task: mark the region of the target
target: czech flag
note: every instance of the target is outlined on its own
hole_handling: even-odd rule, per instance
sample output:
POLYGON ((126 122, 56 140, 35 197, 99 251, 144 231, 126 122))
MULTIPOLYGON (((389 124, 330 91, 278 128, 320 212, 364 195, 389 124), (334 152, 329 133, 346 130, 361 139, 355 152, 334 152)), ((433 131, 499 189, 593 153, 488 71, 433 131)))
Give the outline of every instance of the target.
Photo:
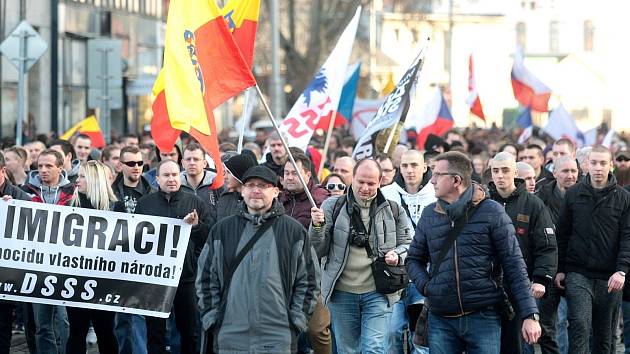
POLYGON ((523 54, 521 50, 518 48, 514 55, 514 61, 511 73, 511 80, 514 94, 516 99, 522 106, 529 107, 534 111, 543 112, 548 112, 548 102, 551 95, 551 89, 548 87, 537 78, 525 67, 523 54))
POLYGON ((91 115, 76 124, 67 131, 62 135, 61 134, 60 139, 69 141, 72 137, 77 135, 82 134, 89 136, 91 140, 93 147, 98 148, 102 148, 106 146, 105 140, 95 115, 91 115))
MULTIPOLYGON (((334 128, 342 126, 351 122, 355 100, 357 93, 360 76, 360 62, 358 62, 348 67, 346 79, 342 89, 338 107, 337 114, 335 119, 334 128)), ((327 130, 330 123, 330 116, 326 116, 321 118, 316 128, 327 130)))
POLYGON ((484 115, 480 99, 477 91, 475 78, 473 66, 473 58, 472 53, 469 57, 469 82, 468 86, 469 92, 469 97, 467 102, 470 107, 470 112, 480 118, 485 120, 485 115, 484 115))
POLYGON ((533 132, 533 122, 531 113, 531 109, 528 107, 524 107, 523 111, 522 111, 517 118, 517 123, 519 127, 524 128, 519 136, 517 143, 519 144, 523 144, 532 136, 533 132))
POLYGON ((453 127, 454 121, 440 88, 436 88, 434 96, 428 103, 423 114, 419 117, 417 127, 418 134, 416 144, 419 149, 424 149, 424 145, 429 134, 433 134, 438 136, 442 136, 453 127))

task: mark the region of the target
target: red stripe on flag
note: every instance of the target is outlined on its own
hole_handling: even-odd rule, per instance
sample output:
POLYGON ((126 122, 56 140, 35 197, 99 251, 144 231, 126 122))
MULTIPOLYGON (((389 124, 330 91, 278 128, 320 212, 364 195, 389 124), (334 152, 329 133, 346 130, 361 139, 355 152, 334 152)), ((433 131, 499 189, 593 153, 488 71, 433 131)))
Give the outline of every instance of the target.
POLYGON ((429 134, 433 134, 439 136, 443 136, 449 130, 453 127, 454 123, 453 119, 447 119, 438 117, 434 123, 424 128, 418 133, 416 143, 417 148, 422 150, 424 149, 424 145, 429 134))
POLYGON ((162 151, 171 151, 173 148, 176 141, 179 136, 181 131, 172 127, 169 119, 164 89, 156 97, 152 105, 153 117, 151 124, 151 135, 157 147, 162 151))
POLYGON ((214 121, 214 117, 209 120, 211 135, 206 135, 198 131, 192 127, 189 132, 193 138, 195 138, 199 143, 211 157, 215 164, 216 176, 210 188, 214 190, 220 188, 224 182, 224 178, 223 165, 221 160, 217 136, 216 131, 216 127, 214 121))
POLYGON ((204 100, 213 109, 244 90, 255 85, 255 80, 248 65, 244 60, 222 16, 218 16, 197 29, 195 33, 197 40, 196 54, 202 71, 204 84, 204 100))
POLYGON ((80 130, 80 133, 89 136, 91 140, 92 144, 92 146, 98 148, 102 148, 106 145, 104 137, 101 131, 90 131, 80 130))
POLYGON ((483 112, 480 100, 478 95, 470 108, 470 111, 474 114, 480 118, 485 120, 485 116, 483 112))
POLYGON ((532 110, 540 112, 548 112, 548 102, 551 94, 550 92, 539 94, 535 93, 532 88, 512 77, 511 81, 515 97, 518 102, 522 105, 526 107, 530 107, 532 110))
MULTIPOLYGON (((331 111, 330 113, 325 116, 321 117, 315 129, 322 129, 326 131, 327 131, 329 127, 330 121, 335 112, 331 111)), ((334 127, 335 128, 348 124, 348 120, 341 114, 338 111, 337 114, 335 118, 334 127)))
POLYGON ((235 42, 240 50, 243 57, 245 61, 251 69, 253 67, 254 51, 256 34, 257 30, 257 21, 248 20, 244 20, 240 27, 236 28, 232 33, 235 42))

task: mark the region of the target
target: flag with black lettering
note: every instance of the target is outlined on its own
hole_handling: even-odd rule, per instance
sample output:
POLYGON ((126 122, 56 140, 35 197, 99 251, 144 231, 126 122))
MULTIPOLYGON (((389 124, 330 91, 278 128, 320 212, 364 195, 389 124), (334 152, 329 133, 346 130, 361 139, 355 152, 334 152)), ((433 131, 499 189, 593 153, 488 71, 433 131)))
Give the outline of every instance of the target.
POLYGON ((377 155, 384 152, 391 156, 391 154, 397 143, 400 133, 405 121, 415 89, 419 73, 423 66, 426 49, 422 49, 419 54, 393 90, 385 99, 384 103, 380 106, 375 116, 368 124, 356 145, 353 153, 353 157, 356 161, 377 155), (396 130, 393 134, 393 138, 390 143, 388 151, 384 151, 392 129, 396 130))

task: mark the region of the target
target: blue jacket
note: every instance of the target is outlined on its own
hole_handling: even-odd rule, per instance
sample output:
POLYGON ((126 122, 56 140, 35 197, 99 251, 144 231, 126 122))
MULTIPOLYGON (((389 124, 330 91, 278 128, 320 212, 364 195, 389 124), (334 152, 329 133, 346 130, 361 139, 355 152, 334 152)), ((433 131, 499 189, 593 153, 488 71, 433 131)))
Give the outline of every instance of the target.
POLYGON ((458 200, 450 205, 440 200, 427 206, 423 212, 410 247, 406 263, 410 277, 420 292, 428 298, 429 308, 432 313, 443 316, 460 316, 498 304, 502 300, 501 271, 505 274, 506 286, 511 289, 511 299, 515 300, 514 307, 522 319, 538 312, 535 301, 531 293, 527 272, 511 220, 500 204, 489 199, 485 191, 480 185, 472 184, 458 200), (436 275, 432 265, 427 273, 427 263, 434 263, 451 227, 451 221, 464 214, 471 203, 478 208, 465 225, 441 264, 436 275))

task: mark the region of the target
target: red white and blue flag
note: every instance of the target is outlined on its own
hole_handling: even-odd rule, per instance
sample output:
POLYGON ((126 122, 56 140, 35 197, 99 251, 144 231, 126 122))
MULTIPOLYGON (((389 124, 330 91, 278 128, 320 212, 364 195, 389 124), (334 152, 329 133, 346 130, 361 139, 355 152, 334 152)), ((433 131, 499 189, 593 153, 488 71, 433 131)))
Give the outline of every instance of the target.
MULTIPOLYGON (((351 122, 353 110, 358 88, 358 82, 360 78, 360 61, 354 64, 349 66, 347 70, 346 77, 341 93, 337 113, 335 120, 334 127, 339 127, 351 122)), ((330 122, 329 116, 321 118, 317 127, 319 129, 328 130, 330 122)))
POLYGON ((355 14, 340 37, 331 54, 301 95, 279 127, 280 131, 286 136, 289 144, 305 151, 311 139, 314 130, 319 126, 320 120, 324 119, 328 122, 337 110, 342 90, 345 80, 349 61, 358 26, 361 10, 359 5, 355 14))
POLYGON ((416 120, 416 129, 418 133, 416 144, 419 149, 424 149, 424 145, 428 136, 432 134, 439 136, 443 136, 447 131, 453 127, 454 123, 453 118, 444 98, 442 91, 437 87, 433 96, 426 106, 423 114, 419 115, 416 120))
POLYGON ((533 123, 532 119, 531 110, 529 107, 524 107, 523 111, 519 115, 517 118, 517 123, 519 127, 523 128, 523 129, 518 139, 517 144, 523 144, 532 136, 533 132, 533 123))
POLYGON ((586 137, 578 127, 575 120, 565 108, 561 103, 559 106, 552 110, 549 114, 548 124, 542 130, 555 140, 562 138, 566 138, 570 139, 578 146, 584 146, 586 143, 586 137))
POLYGON ((485 120, 485 116, 483 112, 482 106, 477 90, 473 64, 473 57, 470 53, 469 60, 469 81, 468 85, 469 95, 467 102, 470 108, 470 112, 480 118, 485 120))
POLYGON ((543 112, 548 112, 548 102, 551 95, 551 89, 536 77, 525 67, 523 54, 521 50, 517 49, 514 55, 514 61, 511 73, 511 79, 514 95, 516 99, 522 106, 529 107, 534 111, 543 112))

